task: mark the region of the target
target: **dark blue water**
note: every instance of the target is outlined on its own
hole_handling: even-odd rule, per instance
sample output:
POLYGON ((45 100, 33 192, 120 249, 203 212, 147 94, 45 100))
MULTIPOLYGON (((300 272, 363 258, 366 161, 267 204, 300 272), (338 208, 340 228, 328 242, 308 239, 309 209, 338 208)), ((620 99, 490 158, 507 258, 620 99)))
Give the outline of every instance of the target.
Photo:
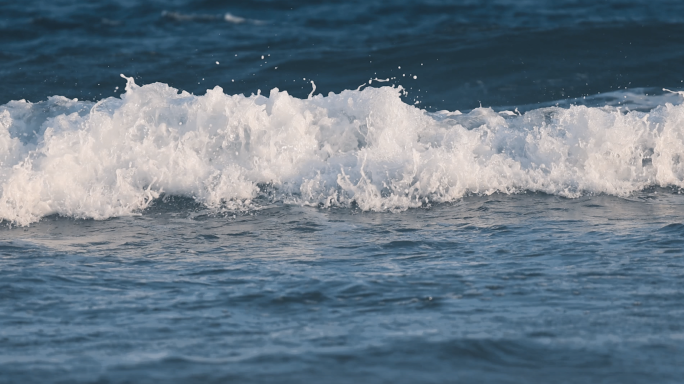
POLYGON ((372 78, 398 78, 392 82, 411 89, 409 101, 419 100, 428 108, 453 110, 487 106, 523 105, 608 92, 615 89, 645 87, 681 87, 684 44, 684 5, 679 1, 614 0, 606 1, 565 0, 561 1, 382 1, 315 2, 299 1, 121 1, 86 3, 71 1, 34 1, 3 4, 0 33, 3 88, 0 94, 0 103, 24 98, 36 102, 54 94, 93 100, 114 95, 123 88, 119 73, 134 77, 142 83, 161 82, 199 95, 218 84, 231 93, 255 93, 277 87, 299 97, 308 95, 310 88, 303 78, 314 80, 322 94, 354 88, 372 78), (238 23, 224 21, 226 12, 243 20, 238 23), (402 78, 410 74, 418 75, 416 82, 402 78))
POLYGON ((0 383, 445 383, 449 382, 678 383, 684 375, 684 98, 675 92, 684 87, 684 3, 677 1, 421 1, 310 2, 120 1, 89 3, 70 1, 1 3, 0 13, 0 383))

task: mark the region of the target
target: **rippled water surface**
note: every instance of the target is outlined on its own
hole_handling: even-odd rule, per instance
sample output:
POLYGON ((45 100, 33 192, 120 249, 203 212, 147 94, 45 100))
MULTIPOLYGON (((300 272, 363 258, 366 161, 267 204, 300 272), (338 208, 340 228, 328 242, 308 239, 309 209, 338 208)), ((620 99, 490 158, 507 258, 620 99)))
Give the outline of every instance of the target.
POLYGON ((684 374, 684 101, 684 3, 677 1, 377 1, 351 2, 263 1, 106 1, 89 3, 68 1, 0 3, 0 383, 472 383, 588 383, 678 383, 684 374))
POLYGON ((683 369, 684 231, 681 195, 656 190, 630 200, 608 197, 568 199, 532 194, 467 198, 458 203, 396 214, 276 206, 253 214, 215 217, 185 206, 186 200, 157 205, 141 216, 97 221, 48 218, 31 227, 2 230, 2 353, 0 362, 6 382, 41 382, 50 377, 62 381, 163 382, 299 382, 317 379, 332 382, 362 382, 539 381, 676 382, 683 369))
POLYGON ((123 73, 145 83, 159 81, 198 95, 218 84, 232 93, 255 93, 277 87, 298 96, 306 96, 311 88, 307 80, 313 79, 323 94, 355 88, 371 78, 398 78, 391 82, 412 89, 407 100, 435 109, 466 109, 480 106, 524 105, 638 87, 681 87, 684 40, 684 4, 679 1, 616 0, 508 1, 353 1, 341 2, 281 1, 109 1, 87 3, 68 1, 5 2, 0 23, 0 74, 5 85, 0 93, 0 103, 15 99, 41 100, 54 94, 93 100, 118 94, 124 88, 118 74, 123 73), (418 75, 417 81, 405 80, 404 76, 418 75))

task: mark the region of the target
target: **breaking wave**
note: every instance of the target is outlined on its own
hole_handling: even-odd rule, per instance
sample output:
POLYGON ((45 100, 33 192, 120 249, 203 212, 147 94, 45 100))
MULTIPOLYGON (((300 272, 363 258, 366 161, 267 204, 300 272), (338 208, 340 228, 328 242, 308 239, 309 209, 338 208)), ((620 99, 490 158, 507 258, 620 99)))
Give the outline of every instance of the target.
POLYGON ((226 95, 219 86, 197 97, 160 83, 138 86, 128 77, 125 94, 94 103, 55 96, 41 102, 13 101, 0 107, 0 219, 24 226, 49 214, 99 219, 138 213, 163 194, 189 197, 214 210, 255 208, 254 199, 265 196, 281 203, 334 207, 358 206, 361 210, 402 210, 438 202, 450 202, 471 194, 514 193, 529 190, 569 197, 600 193, 625 196, 651 186, 684 187, 684 106, 667 103, 645 112, 606 107, 575 106, 539 108, 522 114, 479 108, 466 113, 441 111, 434 114, 402 102, 402 87, 369 88, 299 99, 275 88, 267 96, 226 95))

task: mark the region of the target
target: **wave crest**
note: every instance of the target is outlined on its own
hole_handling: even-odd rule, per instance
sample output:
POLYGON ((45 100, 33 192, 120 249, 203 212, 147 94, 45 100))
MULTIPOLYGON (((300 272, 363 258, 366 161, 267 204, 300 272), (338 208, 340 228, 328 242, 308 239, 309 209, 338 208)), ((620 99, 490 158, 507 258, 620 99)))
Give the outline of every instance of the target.
POLYGON ((625 112, 613 107, 595 108, 581 106, 541 108, 520 115, 479 108, 465 114, 444 111, 431 114, 401 101, 402 88, 381 87, 299 99, 275 88, 266 96, 227 95, 219 86, 198 97, 160 83, 137 86, 130 77, 122 98, 108 98, 95 103, 56 96, 42 102, 13 101, 0 107, 0 218, 23 226, 51 214, 100 219, 140 212, 162 193, 190 197, 212 209, 234 209, 250 205, 262 192, 259 186, 272 185, 270 198, 290 204, 318 205, 323 207, 356 205, 364 210, 401 210, 436 202, 450 202, 469 194, 513 193, 528 190, 573 197, 592 192, 624 196, 650 186, 684 186, 684 105, 665 104, 647 112, 625 112))

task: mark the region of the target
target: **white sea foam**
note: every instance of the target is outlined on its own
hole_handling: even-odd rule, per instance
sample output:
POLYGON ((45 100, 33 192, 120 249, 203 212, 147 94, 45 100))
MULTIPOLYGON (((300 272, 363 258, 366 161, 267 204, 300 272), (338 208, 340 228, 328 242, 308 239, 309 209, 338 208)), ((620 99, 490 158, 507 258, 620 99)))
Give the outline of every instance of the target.
POLYGON ((178 12, 162 11, 161 16, 166 19, 172 20, 178 22, 202 22, 219 21, 219 20, 234 24, 250 23, 258 25, 265 24, 265 22, 261 20, 248 19, 228 13, 222 15, 210 14, 187 14, 178 12))
POLYGON ((464 114, 445 111, 431 114, 401 101, 401 88, 381 87, 299 99, 275 89, 267 96, 226 95, 219 86, 198 97, 160 83, 138 86, 129 78, 122 98, 110 98, 94 103, 56 96, 42 102, 13 101, 0 107, 0 218, 23 226, 51 214, 100 219, 139 212, 162 194, 188 196, 213 209, 236 209, 249 206, 268 188, 271 198, 287 203, 325 206, 357 206, 364 210, 401 210, 431 203, 452 201, 469 194, 512 193, 529 189, 573 198, 589 192, 624 196, 649 186, 684 186, 684 106, 667 103, 648 112, 625 112, 613 107, 593 108, 583 106, 541 108, 522 114, 502 114, 483 107, 464 114))

